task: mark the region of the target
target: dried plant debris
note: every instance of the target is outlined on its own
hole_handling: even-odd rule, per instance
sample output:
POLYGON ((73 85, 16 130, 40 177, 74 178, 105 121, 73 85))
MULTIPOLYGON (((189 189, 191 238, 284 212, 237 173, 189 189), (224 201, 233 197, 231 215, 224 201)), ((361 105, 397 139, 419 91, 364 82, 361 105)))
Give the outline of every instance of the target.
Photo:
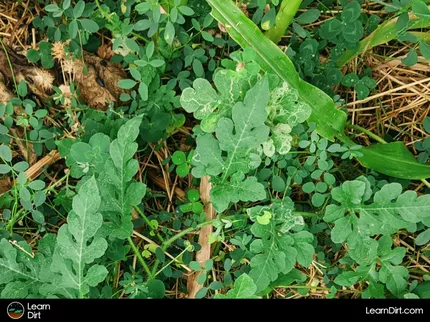
POLYGON ((119 66, 97 56, 93 54, 85 52, 81 58, 72 57, 65 52, 63 43, 55 43, 52 50, 53 57, 58 61, 61 66, 66 83, 68 81, 76 81, 80 93, 79 98, 95 109, 106 110, 111 103, 116 104, 119 100, 120 95, 126 91, 118 87, 118 82, 122 79, 126 77, 125 71, 119 66))
MULTIPOLYGON (((64 43, 55 43, 52 50, 53 56, 58 63, 63 77, 55 77, 53 72, 40 68, 29 63, 26 57, 18 53, 26 51, 7 48, 7 53, 0 51, 0 68, 3 77, 1 86, 6 86, 12 83, 14 76, 17 83, 24 81, 27 83, 30 92, 42 99, 48 99, 54 92, 53 87, 57 84, 62 91, 66 99, 63 105, 66 107, 71 107, 71 95, 68 84, 71 82, 76 82, 80 100, 93 108, 101 110, 107 110, 110 104, 117 105, 121 94, 128 92, 118 87, 118 82, 122 79, 126 77, 125 71, 118 65, 90 53, 85 52, 81 58, 72 57, 72 55, 65 52, 64 43), (13 70, 9 67, 13 65, 13 70)), ((8 101, 10 91, 2 90, 0 98, 5 97, 2 101, 8 101)), ((106 53, 105 58, 110 58, 106 53)))
POLYGON ((40 97, 45 99, 49 97, 53 94, 54 78, 52 72, 46 70, 29 64, 26 58, 18 54, 8 47, 6 52, 0 49, 0 69, 3 74, 4 80, 2 81, 6 84, 13 81, 14 76, 17 83, 21 82, 23 80, 26 82, 30 92, 40 97), (13 70, 9 67, 13 65, 13 70))

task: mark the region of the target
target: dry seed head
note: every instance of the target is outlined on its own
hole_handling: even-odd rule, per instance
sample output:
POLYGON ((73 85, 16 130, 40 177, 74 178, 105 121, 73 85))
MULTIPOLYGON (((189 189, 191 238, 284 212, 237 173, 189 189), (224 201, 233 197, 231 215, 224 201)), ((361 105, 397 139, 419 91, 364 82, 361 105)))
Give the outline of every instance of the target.
POLYGON ((51 52, 54 59, 58 60, 58 61, 66 59, 65 58, 65 52, 63 43, 59 42, 55 42, 52 46, 51 52))

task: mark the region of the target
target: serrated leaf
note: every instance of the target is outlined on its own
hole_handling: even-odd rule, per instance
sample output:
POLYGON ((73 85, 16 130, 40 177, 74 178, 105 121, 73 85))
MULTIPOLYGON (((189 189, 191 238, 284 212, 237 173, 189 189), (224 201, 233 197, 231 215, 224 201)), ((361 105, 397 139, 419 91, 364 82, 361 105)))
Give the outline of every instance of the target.
POLYGON ((324 218, 325 221, 335 223, 332 233, 332 240, 337 243, 347 240, 351 233, 354 232, 364 237, 380 234, 388 235, 393 233, 400 229, 407 227, 409 222, 416 223, 421 221, 430 216, 430 195, 417 196, 416 192, 412 191, 407 191, 403 193, 401 185, 397 183, 385 184, 380 191, 376 192, 373 198, 373 203, 363 203, 369 198, 369 194, 365 192, 369 190, 369 184, 365 178, 361 176, 361 180, 349 181, 344 182, 340 188, 334 188, 331 193, 334 200, 339 201, 341 205, 334 204, 327 206, 324 218))
POLYGON ((287 196, 283 201, 275 202, 271 207, 265 206, 258 206, 248 209, 247 212, 250 218, 254 223, 251 228, 251 231, 256 238, 250 245, 250 249, 255 255, 251 260, 251 268, 250 275, 257 286, 258 291, 264 290, 270 283, 278 279, 280 274, 286 274, 293 269, 296 261, 305 266, 309 266, 313 259, 314 251, 312 244, 313 236, 308 232, 290 233, 289 231, 303 221, 303 217, 293 216, 294 204, 287 196), (270 213, 272 217, 267 224, 259 222, 259 217, 266 213, 270 213))
POLYGON ((86 271, 86 265, 93 263, 95 259, 99 258, 104 255, 107 248, 107 243, 105 239, 96 235, 103 222, 103 216, 98 212, 101 202, 99 191, 95 178, 91 176, 81 187, 78 193, 73 199, 73 209, 68 218, 68 223, 60 227, 57 238, 57 246, 53 257, 52 270, 62 275, 61 281, 58 284, 65 288, 77 290, 77 297, 83 298, 89 291, 89 286, 95 286, 101 282, 107 275, 107 269, 103 266, 97 265, 93 265, 86 271))
POLYGON ((222 212, 226 210, 230 203, 235 203, 241 201, 255 201, 262 200, 267 196, 263 185, 257 181, 257 177, 247 177, 246 180, 243 173, 238 172, 233 175, 230 181, 228 181, 223 184, 219 184, 213 187, 210 194, 213 205, 217 212, 222 212))
POLYGON ((133 228, 132 219, 132 207, 136 206, 140 203, 146 192, 146 184, 136 182, 133 178, 138 170, 138 162, 133 157, 137 150, 138 146, 135 142, 140 132, 140 125, 142 121, 142 116, 138 116, 126 122, 119 130, 117 137, 110 145, 109 152, 110 158, 105 162, 103 171, 98 178, 103 203, 100 209, 105 219, 109 221, 110 233, 112 237, 124 239, 130 236, 133 228))

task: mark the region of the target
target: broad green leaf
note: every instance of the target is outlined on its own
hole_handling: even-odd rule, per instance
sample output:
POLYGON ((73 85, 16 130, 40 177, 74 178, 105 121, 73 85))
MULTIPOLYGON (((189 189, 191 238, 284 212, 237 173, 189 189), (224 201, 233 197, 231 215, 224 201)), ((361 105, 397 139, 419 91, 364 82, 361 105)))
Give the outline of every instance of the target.
POLYGON ((195 167, 192 169, 192 173, 196 178, 200 178, 206 175, 215 176, 219 175, 223 170, 224 165, 224 161, 221 155, 221 151, 219 147, 219 143, 212 134, 204 134, 197 137, 197 147, 194 153, 192 160, 195 167))
POLYGON ((265 77, 247 92, 244 101, 236 103, 232 110, 232 119, 224 117, 219 120, 217 125, 216 134, 219 141, 221 150, 226 151, 228 155, 225 165, 224 172, 222 179, 224 180, 231 174, 237 171, 241 171, 246 174, 251 168, 243 158, 247 151, 256 148, 266 140, 269 134, 269 129, 265 124, 267 117, 266 108, 269 102, 269 87, 267 78, 265 77))
POLYGON ((53 262, 51 266, 52 271, 56 272, 62 275, 59 285, 67 289, 74 289, 77 293, 77 297, 82 298, 89 292, 89 286, 95 286, 104 280, 108 272, 104 266, 97 264, 93 264, 86 270, 86 266, 92 263, 98 258, 104 255, 108 245, 105 239, 96 235, 103 222, 103 216, 98 212, 101 202, 99 191, 95 178, 91 176, 81 187, 78 193, 73 199, 73 209, 68 217, 68 223, 61 226, 58 232, 57 241, 57 247, 53 256, 53 262))
POLYGON ((214 207, 217 212, 222 212, 226 210, 231 203, 236 203, 240 201, 258 201, 266 198, 266 193, 263 185, 257 181, 257 177, 247 177, 246 180, 243 173, 238 172, 233 175, 229 181, 215 185, 211 190, 210 196, 214 207))
POLYGON ((260 298, 255 295, 257 291, 257 287, 254 282, 252 278, 248 275, 244 273, 236 280, 232 289, 228 291, 225 295, 221 294, 214 295, 214 298, 219 299, 255 299, 260 298))
POLYGON ((0 244, 0 289, 2 298, 25 298, 30 297, 34 298, 49 297, 56 295, 60 295, 64 297, 74 297, 71 293, 56 283, 60 275, 52 271, 50 267, 55 246, 55 236, 51 234, 47 234, 39 241, 38 250, 31 258, 32 250, 29 244, 20 241, 16 247, 5 239, 1 239, 0 244))
POLYGON ((109 152, 110 158, 105 162, 103 171, 98 178, 100 190, 103 202, 100 210, 107 221, 109 221, 110 235, 123 240, 132 234, 133 227, 132 220, 132 207, 139 205, 146 192, 146 185, 133 179, 138 170, 138 162, 133 158, 137 150, 138 146, 135 141, 140 133, 140 125, 142 121, 142 116, 138 116, 126 122, 119 130, 117 137, 110 145, 109 152))
POLYGON ((230 114, 233 106, 238 100, 243 99, 242 93, 246 93, 249 88, 250 75, 246 73, 238 73, 228 70, 220 70, 214 74, 214 83, 218 93, 206 79, 197 78, 193 83, 193 88, 186 88, 181 95, 181 103, 183 108, 189 113, 193 113, 195 118, 202 121, 201 127, 203 131, 210 133, 215 131, 218 120, 222 117, 230 114))
MULTIPOLYGON (((408 271, 406 267, 401 266, 406 250, 400 247, 392 248, 392 241, 390 236, 385 236, 377 241, 373 240, 372 255, 366 252, 362 255, 368 257, 366 261, 361 262, 359 266, 353 271, 347 271, 342 273, 335 278, 335 283, 342 286, 350 286, 362 281, 371 281, 366 294, 362 294, 365 299, 370 297, 383 298, 383 293, 382 285, 376 283, 381 282, 385 284, 388 290, 393 294, 398 297, 406 290, 407 284, 407 280, 409 277, 408 271)), ((350 247, 355 247, 350 245, 350 247)))
POLYGON ((309 232, 290 233, 289 231, 303 222, 303 218, 298 216, 293 216, 294 204, 287 196, 283 201, 277 201, 270 206, 258 206, 248 209, 247 212, 250 218, 254 223, 251 228, 251 231, 256 238, 250 245, 250 249, 255 255, 251 260, 251 268, 250 275, 257 286, 258 291, 264 290, 268 285, 277 280, 280 274, 286 274, 292 270, 296 262, 307 267, 312 261, 314 253, 314 249, 312 245, 313 237, 309 232), (271 213, 270 222, 261 223, 261 217, 271 213))
POLYGON ((430 178, 430 166, 425 164, 419 163, 405 146, 402 142, 393 142, 395 143, 383 144, 375 144, 359 150, 363 155, 363 156, 357 158, 363 166, 367 167, 389 176, 404 179, 421 179, 430 178))
POLYGON ((400 229, 408 227, 408 223, 417 223, 430 216, 430 195, 417 196, 416 192, 412 191, 407 191, 402 193, 401 185, 397 183, 385 184, 380 191, 376 192, 373 198, 373 203, 365 203, 369 198, 369 185, 366 178, 362 177, 358 180, 344 182, 341 187, 334 188, 331 193, 334 200, 340 203, 340 205, 332 204, 327 206, 324 218, 325 221, 335 223, 331 237, 334 242, 341 243, 348 239, 353 232, 358 234, 363 237, 373 236, 378 234, 389 235, 400 229))
POLYGON ((314 122, 319 133, 323 136, 333 140, 336 135, 343 132, 344 125, 346 120, 346 114, 337 109, 332 99, 319 89, 308 83, 300 79, 300 78, 288 56, 283 53, 275 44, 264 36, 258 29, 252 21, 248 19, 234 3, 229 0, 207 0, 213 10, 212 14, 218 21, 224 25, 232 38, 244 48, 251 47, 256 53, 256 61, 267 71, 275 73, 284 81, 298 91, 300 100, 309 105, 313 110, 308 122, 314 122))

